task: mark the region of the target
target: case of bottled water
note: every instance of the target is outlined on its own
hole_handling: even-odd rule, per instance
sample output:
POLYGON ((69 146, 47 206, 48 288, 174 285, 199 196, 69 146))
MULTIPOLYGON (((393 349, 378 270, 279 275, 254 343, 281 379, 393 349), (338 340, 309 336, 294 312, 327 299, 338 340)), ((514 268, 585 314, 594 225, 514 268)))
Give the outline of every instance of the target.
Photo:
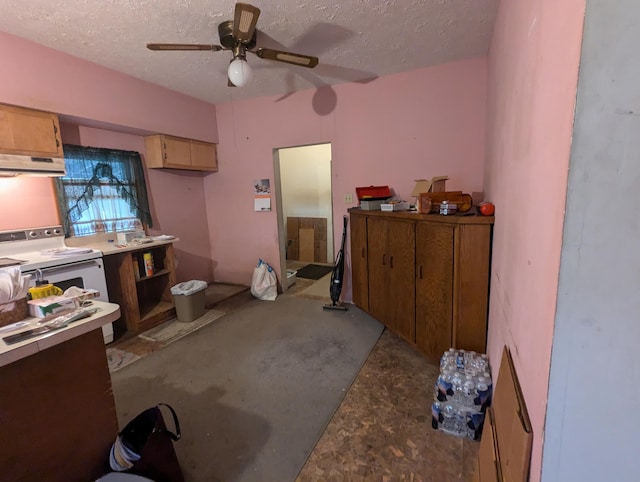
POLYGON ((434 400, 432 404, 432 427, 455 435, 475 440, 480 439, 486 408, 491 404, 492 386, 489 363, 486 354, 478 354, 472 351, 458 350, 452 348, 443 354, 440 364, 440 372, 434 388, 434 400))

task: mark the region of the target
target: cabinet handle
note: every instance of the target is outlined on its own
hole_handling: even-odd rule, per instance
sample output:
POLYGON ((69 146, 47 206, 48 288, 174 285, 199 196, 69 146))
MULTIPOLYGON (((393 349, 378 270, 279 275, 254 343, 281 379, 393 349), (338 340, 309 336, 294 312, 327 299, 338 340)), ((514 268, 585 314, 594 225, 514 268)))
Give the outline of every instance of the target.
POLYGON ((382 257, 382 265, 385 266, 386 264, 386 254, 383 254, 382 257))
POLYGON ((52 123, 53 131, 54 131, 54 135, 56 142, 56 148, 58 148, 60 147, 60 143, 57 136, 58 130, 55 124, 56 123, 52 123))
POLYGON ((365 248, 363 247, 361 251, 361 257, 364 258, 365 258, 365 248))
POLYGON ((419 268, 419 279, 422 279, 423 278, 423 274, 422 265, 420 265, 419 268))
POLYGON ((393 256, 390 256, 390 268, 393 268, 393 256))

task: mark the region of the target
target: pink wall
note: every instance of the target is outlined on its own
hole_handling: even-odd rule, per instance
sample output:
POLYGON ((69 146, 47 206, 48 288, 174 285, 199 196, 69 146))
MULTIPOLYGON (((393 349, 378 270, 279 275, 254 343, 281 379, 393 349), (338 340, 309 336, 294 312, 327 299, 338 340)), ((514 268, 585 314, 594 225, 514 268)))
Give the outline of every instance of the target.
MULTIPOLYGON (((381 78, 367 84, 345 84, 335 87, 336 107, 325 116, 317 113, 332 110, 322 99, 330 99, 332 91, 326 89, 317 94, 315 90, 299 92, 281 101, 271 97, 218 105, 220 173, 205 180, 210 232, 216 279, 235 283, 250 284, 253 266, 261 256, 279 270, 279 254, 276 210, 266 213, 253 211, 252 180, 259 178, 274 179, 273 149, 327 142, 332 144, 332 165, 334 232, 342 233, 342 217, 350 205, 343 204, 342 193, 354 193, 357 186, 388 185, 408 201, 416 179, 446 174, 451 178, 448 187, 474 191, 482 189, 486 76, 486 59, 474 59, 381 78)), ((343 299, 350 299, 350 286, 343 293, 343 299)), ((340 240, 338 235, 334 241, 338 252, 340 240)))
MULTIPOLYGON (((158 132, 217 142, 217 127, 215 106, 194 99, 35 44, 0 32, 0 55, 4 71, 12 74, 0 76, 0 102, 56 112, 68 120, 63 133, 63 142, 136 150, 144 156, 144 141, 139 132, 158 132), (79 123, 80 129, 69 129, 79 123)), ((213 279, 204 195, 202 174, 177 171, 147 170, 147 180, 155 222, 153 233, 174 234, 182 240, 175 245, 179 263, 177 273, 179 280, 198 278, 209 281, 213 279)), ((55 204, 51 179, 43 178, 0 179, 0 230, 60 223, 55 204)))
MULTIPOLYGON (((178 281, 193 279, 213 280, 212 266, 209 261, 210 245, 206 223, 206 211, 202 178, 202 174, 189 172, 151 169, 146 169, 145 174, 154 227, 148 231, 150 235, 170 234, 179 238, 174 247, 177 262, 176 273, 178 281)), ((144 137, 93 128, 79 127, 79 136, 81 145, 97 147, 106 147, 140 152, 144 160, 145 152, 144 137)))
POLYGON ((485 171, 485 197, 496 203, 492 268, 488 351, 494 376, 498 374, 500 356, 504 345, 510 347, 533 427, 534 435, 531 474, 531 481, 539 481, 551 350, 556 303, 566 190, 584 12, 585 0, 554 1, 550 0, 527 0, 518 2, 501 2, 491 47, 488 66, 487 151, 485 171))
POLYGON ((0 57, 4 74, 0 78, 0 102, 43 110, 69 116, 111 124, 120 130, 124 127, 194 138, 206 141, 217 142, 217 130, 215 106, 198 100, 105 68, 94 63, 79 59, 5 33, 0 32, 0 57))
POLYGON ((59 218, 54 198, 53 181, 49 178, 36 178, 18 177, 6 178, 0 177, 0 230, 9 230, 43 226, 60 224, 59 218))

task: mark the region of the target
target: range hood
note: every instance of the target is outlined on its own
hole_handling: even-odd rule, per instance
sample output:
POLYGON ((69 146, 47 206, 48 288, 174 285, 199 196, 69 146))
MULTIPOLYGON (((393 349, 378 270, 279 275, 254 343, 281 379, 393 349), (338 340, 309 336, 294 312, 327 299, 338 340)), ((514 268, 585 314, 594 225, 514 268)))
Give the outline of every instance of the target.
POLYGON ((40 157, 35 157, 24 155, 4 154, 0 154, 0 177, 25 176, 38 176, 55 177, 64 176, 66 172, 64 158, 40 157))

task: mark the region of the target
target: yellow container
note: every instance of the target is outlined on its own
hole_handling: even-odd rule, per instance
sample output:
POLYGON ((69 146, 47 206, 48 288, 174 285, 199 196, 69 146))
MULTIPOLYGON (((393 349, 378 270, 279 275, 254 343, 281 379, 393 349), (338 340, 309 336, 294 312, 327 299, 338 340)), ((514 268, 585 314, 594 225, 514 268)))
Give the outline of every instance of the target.
POLYGON ((146 252, 148 253, 144 253, 143 257, 145 273, 146 276, 152 276, 154 272, 154 263, 153 256, 151 252, 146 252))
POLYGON ((63 290, 58 287, 51 284, 46 284, 30 288, 28 291, 32 299, 36 299, 45 298, 51 296, 58 296, 63 294, 63 290))

